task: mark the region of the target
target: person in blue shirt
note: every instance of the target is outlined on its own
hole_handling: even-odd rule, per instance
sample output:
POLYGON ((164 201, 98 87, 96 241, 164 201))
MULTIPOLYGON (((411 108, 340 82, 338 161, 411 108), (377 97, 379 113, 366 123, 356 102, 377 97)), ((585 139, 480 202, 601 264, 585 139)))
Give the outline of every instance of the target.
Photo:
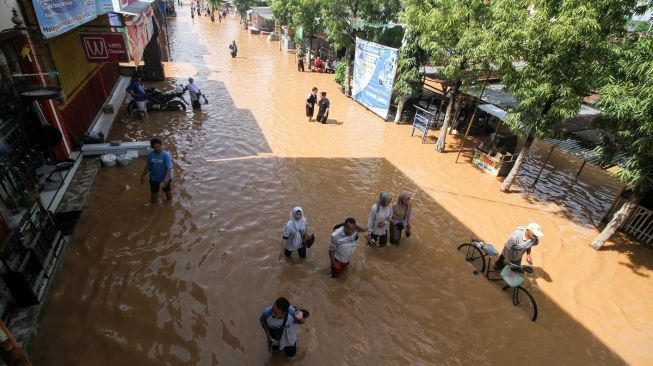
POLYGON ((172 159, 170 153, 164 150, 160 139, 155 138, 150 141, 152 150, 147 154, 147 161, 141 176, 141 184, 143 184, 146 176, 149 172, 149 177, 151 196, 151 202, 155 204, 158 200, 158 193, 161 188, 165 194, 167 200, 172 200, 171 188, 172 176, 172 159))
POLYGON ((125 89, 131 96, 135 101, 138 107, 139 115, 141 119, 146 115, 147 111, 145 90, 144 85, 142 81, 142 76, 139 74, 134 74, 131 81, 130 85, 125 89))
POLYGON ((300 309, 290 305, 289 301, 285 297, 280 297, 275 301, 271 307, 266 307, 260 317, 260 323, 267 337, 268 347, 269 351, 283 350, 287 357, 292 357, 296 355, 297 336, 295 330, 295 325, 304 323, 309 314, 306 310, 300 309))

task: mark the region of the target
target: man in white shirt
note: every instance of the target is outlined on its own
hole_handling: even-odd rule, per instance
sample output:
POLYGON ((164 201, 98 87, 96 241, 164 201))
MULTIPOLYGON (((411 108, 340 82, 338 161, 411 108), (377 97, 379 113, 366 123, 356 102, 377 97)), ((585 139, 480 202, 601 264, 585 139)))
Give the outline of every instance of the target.
POLYGON ((520 227, 510 235, 499 258, 495 264, 494 269, 499 271, 505 266, 511 263, 520 266, 522 258, 525 253, 527 254, 527 261, 530 266, 533 262, 530 254, 531 252, 531 247, 539 244, 539 239, 543 237, 544 235, 539 224, 535 223, 530 223, 524 227, 520 227))
POLYGON ((357 224, 354 218, 347 218, 344 223, 335 226, 331 236, 329 247, 329 254, 331 266, 331 276, 336 279, 348 265, 354 252, 358 238, 358 232, 367 232, 367 226, 357 224))
POLYGON ((191 102, 193 109, 200 108, 201 106, 199 99, 201 95, 201 91, 199 87, 195 84, 193 78, 189 78, 187 88, 189 91, 191 102))

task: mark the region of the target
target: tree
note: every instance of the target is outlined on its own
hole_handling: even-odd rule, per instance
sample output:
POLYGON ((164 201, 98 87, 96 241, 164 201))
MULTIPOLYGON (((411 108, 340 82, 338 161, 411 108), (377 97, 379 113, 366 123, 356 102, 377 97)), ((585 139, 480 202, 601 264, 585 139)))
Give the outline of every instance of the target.
POLYGON ((527 2, 520 0, 492 0, 491 44, 494 50, 493 61, 497 66, 506 87, 519 101, 519 105, 508 112, 507 123, 515 132, 526 135, 526 140, 513 167, 500 190, 508 192, 535 137, 551 135, 558 123, 565 119, 576 115, 585 96, 598 86, 600 74, 605 73, 608 38, 625 30, 626 16, 632 13, 638 0, 564 0, 536 2, 534 11, 527 12, 527 2))
POLYGON ((292 8, 291 4, 294 2, 291 0, 271 0, 270 7, 273 13, 274 18, 279 21, 283 25, 291 25, 292 12, 292 8))
POLYGON ((397 78, 393 86, 393 89, 396 95, 397 111, 394 122, 399 124, 405 102, 409 97, 420 92, 422 88, 422 76, 419 70, 420 66, 424 64, 426 60, 426 52, 419 46, 418 41, 419 35, 408 27, 404 37, 404 44, 399 51, 399 57, 397 63, 397 78))
POLYGON ((323 32, 324 28, 320 15, 321 13, 321 3, 313 0, 292 0, 290 1, 292 8, 292 23, 295 28, 302 27, 304 36, 308 36, 309 40, 308 50, 306 53, 306 63, 310 66, 310 59, 312 44, 312 40, 319 34, 323 32))
POLYGON ((626 159, 616 176, 632 193, 627 201, 590 245, 599 250, 603 245, 630 216, 641 200, 646 194, 653 191, 653 58, 653 36, 632 35, 615 45, 613 72, 607 84, 599 89, 600 96, 598 104, 603 113, 597 123, 599 127, 609 132, 604 140, 604 144, 598 150, 606 160, 610 161, 618 150, 626 153, 626 159))
POLYGON ((309 40, 308 52, 306 52, 307 64, 310 64, 310 56, 312 45, 312 40, 320 33, 324 30, 321 17, 321 3, 313 0, 273 0, 271 6, 274 17, 296 29, 302 28, 304 35, 308 36, 309 40))
POLYGON ((326 27, 330 41, 346 48, 344 62, 346 62, 345 77, 345 94, 350 95, 349 87, 351 76, 351 61, 352 55, 351 48, 355 43, 356 37, 372 40, 381 36, 385 29, 377 28, 354 27, 354 19, 358 19, 366 22, 377 24, 386 24, 397 20, 397 15, 401 8, 400 0, 333 0, 322 8, 322 13, 323 23, 326 27))
POLYGON ((245 20, 244 21, 244 28, 246 29, 248 28, 247 21, 247 16, 246 12, 251 6, 255 4, 255 0, 234 0, 233 2, 237 9, 240 15, 241 21, 245 20))
POLYGON ((484 29, 488 20, 489 8, 485 0, 407 0, 404 19, 405 23, 414 25, 420 34, 419 43, 429 54, 432 62, 439 67, 441 76, 450 81, 450 86, 446 88, 445 93, 448 97, 449 101, 444 120, 436 146, 437 152, 444 152, 447 132, 454 114, 454 107, 463 81, 474 82, 478 77, 478 73, 487 68, 487 57, 484 57, 482 47, 486 33, 484 29))

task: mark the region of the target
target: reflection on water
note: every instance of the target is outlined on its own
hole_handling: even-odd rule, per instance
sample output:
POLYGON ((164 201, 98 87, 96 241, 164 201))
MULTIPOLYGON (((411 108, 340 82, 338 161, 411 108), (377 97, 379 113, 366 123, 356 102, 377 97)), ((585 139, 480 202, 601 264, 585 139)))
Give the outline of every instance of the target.
MULTIPOLYGON (((410 142, 408 130, 361 121, 376 118, 337 93, 330 76, 295 72, 291 58, 278 52, 278 44, 245 33, 233 18, 219 24, 200 17, 190 21, 186 6, 172 22, 172 84, 193 76, 210 100, 200 111, 151 113, 146 121, 119 120, 112 131, 112 138, 144 140, 160 136, 176 161, 172 202, 149 205, 147 187, 139 184, 143 158, 131 166, 101 169, 93 193, 79 223, 66 262, 48 304, 32 356, 36 365, 284 365, 290 362, 280 355, 269 356, 257 316, 280 294, 312 312, 306 324, 298 327, 298 354, 290 365, 345 365, 598 364, 626 364, 562 306, 561 300, 596 286, 591 284, 552 299, 543 290, 562 278, 561 265, 547 261, 552 249, 538 249, 535 275, 529 285, 541 309, 537 324, 513 306, 507 293, 473 273, 455 246, 473 234, 469 226, 482 227, 484 237, 505 238, 516 224, 532 217, 547 218, 548 248, 560 246, 552 227, 570 232, 564 240, 583 236, 563 221, 528 208, 514 196, 508 206, 490 192, 494 179, 471 168, 455 168, 452 155, 446 166, 424 164, 424 158, 433 159, 432 147, 410 142), (381 191, 414 193, 415 217, 413 235, 399 246, 373 248, 360 244, 346 273, 335 281, 328 276, 328 230, 349 215, 365 222, 368 209, 381 191), (289 208, 301 204, 318 239, 305 260, 277 261, 278 246, 289 208), (303 116, 303 98, 313 84, 330 93, 333 106, 331 125, 308 124, 303 116), (225 46, 234 38, 239 45, 239 57, 231 60, 225 46), (423 186, 440 188, 425 193, 423 186), (402 171, 411 170, 411 179, 402 171)), ((592 297, 579 296, 568 309, 592 297)), ((611 320, 620 321, 619 311, 611 310, 611 320)))
POLYGON ((605 216, 616 196, 620 193, 623 186, 617 182, 615 178, 610 176, 608 172, 590 164, 583 165, 583 160, 564 152, 555 149, 543 170, 542 165, 550 151, 551 146, 537 139, 531 148, 529 154, 526 158, 519 176, 522 187, 527 191, 528 195, 543 201, 555 202, 561 204, 565 209, 567 216, 571 219, 585 225, 599 226, 601 219, 605 216), (533 185, 539 173, 540 175, 537 183, 533 185))

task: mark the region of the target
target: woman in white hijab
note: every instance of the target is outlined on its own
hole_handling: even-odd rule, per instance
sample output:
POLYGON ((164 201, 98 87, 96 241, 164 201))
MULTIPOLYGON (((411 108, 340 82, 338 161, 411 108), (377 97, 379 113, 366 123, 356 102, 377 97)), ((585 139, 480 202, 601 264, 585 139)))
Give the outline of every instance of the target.
POLYGON ((392 207, 390 204, 392 200, 392 195, 387 192, 381 192, 379 196, 378 202, 372 205, 368 220, 368 233, 366 237, 369 243, 376 246, 377 244, 381 246, 387 245, 388 233, 388 223, 392 215, 392 207))
POLYGON ((297 250, 300 258, 305 258, 308 250, 315 240, 314 235, 307 235, 307 220, 301 207, 295 207, 290 211, 289 219, 285 227, 281 244, 281 251, 279 255, 279 260, 281 260, 284 255, 289 258, 293 251, 297 250))

